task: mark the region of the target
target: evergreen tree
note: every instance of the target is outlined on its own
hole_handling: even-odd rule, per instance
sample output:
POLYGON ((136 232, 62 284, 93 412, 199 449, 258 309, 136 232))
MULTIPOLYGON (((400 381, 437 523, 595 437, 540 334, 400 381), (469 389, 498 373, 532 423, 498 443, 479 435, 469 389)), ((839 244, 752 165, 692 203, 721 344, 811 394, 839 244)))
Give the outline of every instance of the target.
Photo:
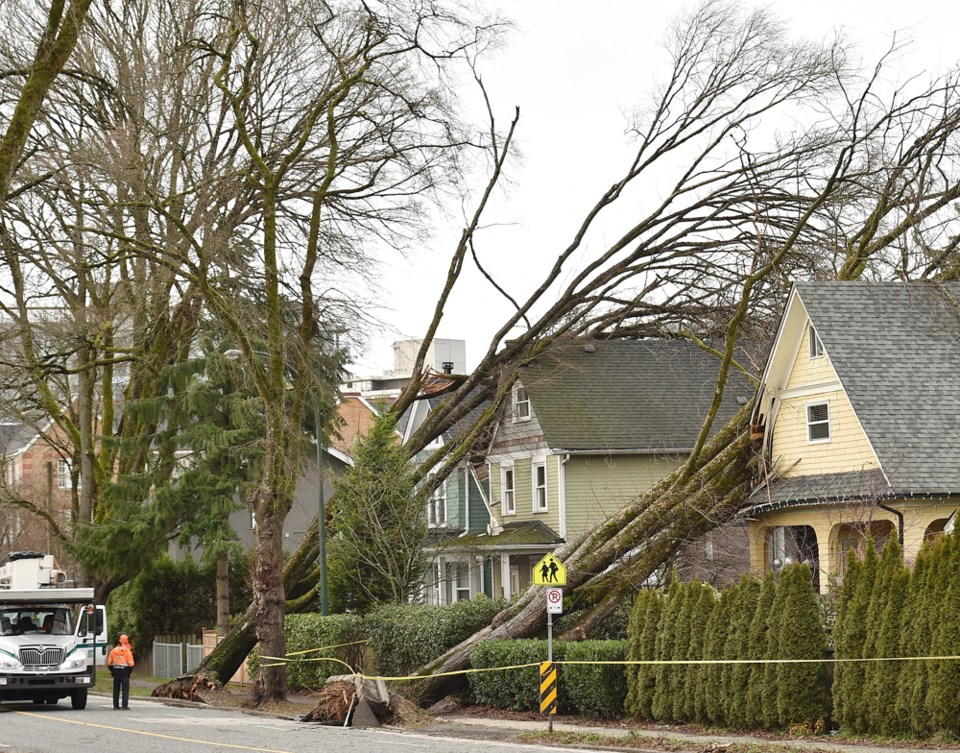
MULTIPOLYGON (((640 658, 649 661, 657 658, 657 641, 660 629, 661 617, 665 602, 662 592, 656 591, 648 601, 640 642, 640 658)), ((639 665, 636 680, 636 709, 638 717, 647 720, 653 720, 653 703, 656 684, 656 665, 639 665)))
MULTIPOLYGON (((737 587, 734 604, 731 608, 730 623, 724 653, 725 658, 736 660, 753 658, 755 653, 751 641, 751 626, 760 598, 761 582, 750 576, 744 576, 737 587)), ((747 697, 754 665, 744 663, 724 665, 722 676, 722 690, 724 715, 729 725, 737 729, 748 728, 748 701, 747 697)))
MULTIPOLYGON (((902 639, 903 655, 909 657, 925 656, 928 648, 921 636, 923 599, 927 575, 930 568, 931 547, 926 543, 919 552, 908 581, 905 612, 903 616, 902 639)), ((914 707, 913 691, 922 662, 914 661, 907 661, 902 663, 897 691, 897 715, 906 730, 917 737, 924 733, 916 725, 916 717, 914 707)))
MULTIPOLYGON (((958 551, 955 536, 944 536, 936 540, 933 547, 931 565, 922 597, 923 618, 920 622, 917 639, 925 643, 921 656, 936 656, 943 647, 937 644, 939 628, 943 620, 953 618, 943 609, 948 586, 955 571, 952 562, 958 551)), ((939 661, 919 661, 914 681, 913 696, 914 701, 913 722, 925 737, 937 731, 936 721, 939 715, 939 702, 941 697, 937 686, 939 661)), ((955 653, 955 647, 947 647, 947 656, 955 653)))
POLYGON ((379 603, 405 604, 419 590, 426 567, 424 545, 427 533, 425 489, 415 487, 412 466, 397 439, 395 416, 383 413, 366 435, 358 439, 352 453, 354 463, 336 485, 335 505, 331 511, 329 559, 333 568, 344 573, 345 588, 344 601, 351 611, 362 612, 379 603))
POLYGON ((826 637, 820 614, 818 596, 814 587, 811 569, 805 564, 796 564, 785 568, 782 574, 778 597, 782 607, 778 613, 777 654, 780 659, 816 660, 812 663, 785 663, 775 665, 777 709, 779 723, 783 726, 802 724, 812 728, 820 721, 827 721, 829 717, 829 705, 826 664, 823 660, 826 652, 826 637))
POLYGON ((777 681, 778 666, 775 660, 780 658, 780 642, 779 638, 780 616, 784 611, 786 594, 780 575, 774 576, 775 588, 773 603, 767 615, 764 635, 763 656, 769 662, 762 666, 761 681, 762 694, 760 709, 761 726, 766 729, 776 729, 779 724, 777 681))
MULTIPOLYGON (((685 585, 682 594, 682 606, 677 618, 676 629, 676 638, 674 648, 673 659, 677 661, 683 661, 687 659, 692 637, 691 626, 695 605, 699 598, 701 587, 700 583, 690 583, 685 585)), ((672 701, 672 721, 689 721, 687 714, 687 678, 692 668, 685 664, 678 664, 672 677, 670 690, 672 701)), ((699 641, 701 636, 696 636, 699 641)))
MULTIPOLYGON (((659 630, 656 642, 656 657, 658 661, 669 661, 674 659, 678 618, 683 605, 683 596, 684 586, 674 577, 668 590, 661 616, 659 630)), ((652 716, 656 721, 670 721, 673 717, 673 696, 676 665, 658 664, 655 670, 655 687, 652 705, 652 716)))
MULTIPOLYGON (((900 566, 899 546, 894 542, 888 541, 881 553, 877 568, 874 585, 870 594, 865 619, 865 637, 863 649, 863 656, 873 659, 881 657, 879 645, 881 639, 882 619, 890 600, 890 586, 895 572, 900 566)), ((872 661, 861 664, 863 701, 859 706, 854 728, 859 733, 867 733, 876 731, 878 721, 877 715, 878 709, 877 701, 872 691, 881 663, 872 661)))
MULTIPOLYGON (((833 630, 834 656, 838 659, 847 657, 851 649, 848 645, 848 626, 862 574, 862 562, 853 549, 843 554, 846 558, 845 574, 838 598, 837 615, 833 630)), ((844 690, 848 675, 846 674, 851 664, 837 662, 834 666, 834 677, 832 685, 834 719, 843 724, 842 720, 849 719, 846 707, 847 696, 844 690)))
MULTIPOLYGON (((690 642, 686 658, 691 661, 698 661, 706 658, 707 645, 710 640, 708 628, 712 614, 717 608, 717 593, 710 585, 703 583, 693 588, 696 597, 693 604, 690 623, 690 642)), ((706 699, 704 686, 706 681, 706 665, 690 665, 687 672, 684 691, 685 701, 685 719, 700 722, 706 722, 706 699)))
MULTIPOLYGON (((772 612, 777 590, 776 576, 771 573, 763 581, 749 627, 750 647, 750 659, 758 660, 768 658, 768 637, 772 612)), ((757 729, 764 726, 764 697, 769 693, 764 681, 767 665, 762 663, 749 664, 750 669, 746 703, 746 723, 749 728, 757 729)))
MULTIPOLYGON (((653 592, 642 588, 637 594, 629 616, 627 628, 627 661, 633 661, 642 660, 642 637, 648 612, 649 604, 653 597, 653 592)), ((628 664, 625 668, 625 672, 627 684, 627 694, 625 700, 625 715, 629 718, 635 718, 639 717, 637 685, 639 665, 628 664)))
MULTIPOLYGON (((841 659, 854 659, 865 658, 865 646, 867 635, 867 613, 878 570, 878 559, 872 540, 868 540, 866 551, 856 582, 852 587, 843 623, 843 634, 841 643, 837 645, 836 658, 841 659)), ((842 698, 840 711, 843 715, 836 718, 842 728, 849 731, 858 731, 859 720, 863 718, 863 703, 869 703, 863 692, 864 668, 861 662, 844 663, 841 677, 835 683, 835 694, 842 698)))
MULTIPOLYGON (((897 540, 891 540, 884 548, 881 558, 877 590, 883 590, 884 598, 879 599, 868 619, 876 622, 876 636, 873 640, 873 657, 884 659, 901 656, 902 642, 902 624, 909 580, 909 573, 902 560, 902 551, 897 540)), ((901 732, 904 726, 898 712, 897 693, 903 663, 896 661, 879 661, 871 664, 865 674, 865 692, 871 703, 866 705, 869 731, 888 736, 901 732)))
MULTIPOLYGON (((720 660, 726 658, 725 651, 731 625, 731 618, 736 607, 739 584, 735 584, 722 591, 710 617, 707 628, 703 655, 705 659, 720 660)), ((725 694, 722 681, 724 665, 706 665, 701 669, 697 693, 698 708, 702 710, 702 721, 717 725, 727 724, 724 709, 725 694)))
MULTIPOLYGON (((955 536, 947 536, 942 549, 943 562, 938 574, 941 579, 943 596, 939 603, 940 618, 933 633, 930 652, 935 656, 954 656, 960 653, 960 548, 956 544, 955 536)), ((930 663, 928 705, 933 732, 960 736, 960 663, 956 660, 942 660, 930 663)))

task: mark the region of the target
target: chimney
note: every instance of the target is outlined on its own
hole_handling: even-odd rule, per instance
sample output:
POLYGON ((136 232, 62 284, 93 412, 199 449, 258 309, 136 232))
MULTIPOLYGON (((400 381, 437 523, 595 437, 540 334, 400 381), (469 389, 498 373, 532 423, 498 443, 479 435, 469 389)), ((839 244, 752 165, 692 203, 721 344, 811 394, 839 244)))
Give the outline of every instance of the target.
POLYGON ((443 361, 442 364, 442 370, 444 374, 453 374, 454 362, 450 361, 443 361))

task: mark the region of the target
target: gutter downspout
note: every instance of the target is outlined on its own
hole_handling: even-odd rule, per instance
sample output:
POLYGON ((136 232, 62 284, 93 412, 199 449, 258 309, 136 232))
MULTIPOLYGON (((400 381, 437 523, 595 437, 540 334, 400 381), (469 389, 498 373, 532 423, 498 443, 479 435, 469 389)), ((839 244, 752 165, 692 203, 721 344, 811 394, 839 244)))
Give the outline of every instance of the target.
POLYGON ((558 500, 559 532, 560 538, 567 540, 566 498, 566 479, 565 466, 571 455, 567 453, 562 456, 558 455, 558 500))
POLYGON ((898 520, 898 540, 901 550, 903 550, 904 544, 904 514, 900 511, 886 505, 881 502, 877 502, 877 506, 881 509, 895 515, 898 520))

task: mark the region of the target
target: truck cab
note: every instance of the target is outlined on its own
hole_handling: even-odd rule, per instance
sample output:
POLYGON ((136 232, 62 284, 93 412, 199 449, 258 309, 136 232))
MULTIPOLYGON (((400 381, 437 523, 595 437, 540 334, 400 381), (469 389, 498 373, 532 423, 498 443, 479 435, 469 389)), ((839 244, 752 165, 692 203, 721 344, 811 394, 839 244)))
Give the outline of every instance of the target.
POLYGON ((36 553, 12 553, 7 563, 0 568, 0 700, 30 700, 36 703, 54 704, 68 696, 74 709, 85 708, 89 688, 94 686, 98 654, 106 650, 107 638, 106 615, 102 605, 94 605, 94 589, 65 587, 66 577, 55 565, 53 556, 36 553))

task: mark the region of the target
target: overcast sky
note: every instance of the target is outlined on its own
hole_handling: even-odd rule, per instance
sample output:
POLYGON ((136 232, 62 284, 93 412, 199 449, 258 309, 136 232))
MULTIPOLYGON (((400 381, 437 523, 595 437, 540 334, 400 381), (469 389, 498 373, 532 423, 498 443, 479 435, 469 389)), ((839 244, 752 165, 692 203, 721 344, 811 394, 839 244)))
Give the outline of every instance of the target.
MULTIPOLYGON (((500 282, 516 297, 523 298, 569 239, 573 228, 625 167, 632 151, 624 133, 627 113, 644 99, 657 75, 663 72, 660 43, 667 22, 690 3, 677 0, 593 0, 590 4, 565 0, 502 0, 500 7, 518 26, 503 49, 483 63, 482 71, 500 121, 508 121, 515 105, 521 109, 518 139, 524 157, 510 168, 510 182, 485 220, 494 225, 478 237, 478 252, 500 282)), ((819 40, 841 27, 870 61, 885 50, 896 31, 914 39, 894 75, 932 74, 950 67, 959 56, 960 3, 943 0, 777 0, 766 4, 801 36, 819 40)), ((404 261, 393 257, 384 261, 380 281, 383 309, 371 312, 387 323, 383 332, 372 337, 366 352, 358 355, 355 373, 373 373, 393 368, 393 340, 420 337, 427 328, 460 224, 458 207, 451 206, 449 219, 439 222, 432 238, 404 261)), ((453 297, 438 336, 466 341, 468 367, 474 366, 510 309, 470 267, 453 297)))

